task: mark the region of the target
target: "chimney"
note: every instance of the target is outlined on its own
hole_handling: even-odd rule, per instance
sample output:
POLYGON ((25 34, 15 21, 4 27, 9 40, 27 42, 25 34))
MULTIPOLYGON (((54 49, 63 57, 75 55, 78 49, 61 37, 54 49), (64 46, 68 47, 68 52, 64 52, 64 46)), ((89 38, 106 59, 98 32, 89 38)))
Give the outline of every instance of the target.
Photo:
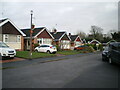
POLYGON ((69 33, 69 36, 71 36, 71 33, 69 33))
POLYGON ((55 30, 54 28, 54 34, 58 33, 57 32, 56 28, 55 30))

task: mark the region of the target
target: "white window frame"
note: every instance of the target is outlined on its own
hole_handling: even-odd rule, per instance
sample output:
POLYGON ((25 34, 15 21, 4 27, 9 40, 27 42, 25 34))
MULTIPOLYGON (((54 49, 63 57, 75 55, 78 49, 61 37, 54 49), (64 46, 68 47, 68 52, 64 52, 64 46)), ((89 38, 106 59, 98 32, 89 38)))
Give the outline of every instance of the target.
POLYGON ((69 49, 70 47, 70 41, 68 40, 61 40, 60 44, 61 43, 60 47, 61 45, 61 49, 69 49), (68 46, 69 46, 69 47, 68 48, 68 46))
POLYGON ((40 42, 38 44, 40 45, 43 44, 43 38, 39 38, 36 40, 40 42), (40 41, 41 39, 41 44, 40 41))
POLYGON ((21 42, 21 35, 17 35, 17 42, 21 42))
POLYGON ((3 36, 3 40, 4 42, 9 42, 8 37, 10 36, 8 34, 4 34, 3 36), (6 40, 7 38, 7 41, 6 40))
POLYGON ((36 40, 40 42, 41 39, 41 43, 39 43, 40 45, 43 44, 52 44, 52 39, 46 38, 39 38, 36 40))

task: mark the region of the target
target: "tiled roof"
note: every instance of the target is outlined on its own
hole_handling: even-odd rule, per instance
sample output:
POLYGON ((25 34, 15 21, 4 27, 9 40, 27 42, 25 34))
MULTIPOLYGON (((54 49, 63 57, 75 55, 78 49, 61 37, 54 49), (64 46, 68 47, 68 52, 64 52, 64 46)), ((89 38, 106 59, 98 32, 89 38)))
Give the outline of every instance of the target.
POLYGON ((76 41, 74 40, 79 36, 77 35, 71 35, 70 37, 72 41, 76 41))
POLYGON ((59 40, 65 32, 55 32, 57 33, 51 32, 52 36, 56 39, 54 40, 59 40))
MULTIPOLYGON (((33 31, 32 37, 33 35, 33 37, 37 35, 40 31, 41 31, 46 27, 41 27, 39 28, 35 28, 33 31)), ((26 35, 26 37, 30 37, 30 29, 21 29, 26 35)))
POLYGON ((14 23, 8 18, 4 19, 1 19, 0 22, 0 27, 3 27, 5 25, 5 26, 6 28, 4 28, 2 29, 6 31, 5 32, 9 33, 10 32, 12 31, 13 33, 15 28, 20 34, 23 34, 21 35, 26 36, 14 23), (10 31, 8 32, 7 27, 8 29, 9 28, 10 31), (7 22, 7 26, 5 24, 6 24, 7 22), (11 25, 12 25, 12 26, 11 27, 11 25), (12 27, 13 27, 13 28, 12 29, 12 27))

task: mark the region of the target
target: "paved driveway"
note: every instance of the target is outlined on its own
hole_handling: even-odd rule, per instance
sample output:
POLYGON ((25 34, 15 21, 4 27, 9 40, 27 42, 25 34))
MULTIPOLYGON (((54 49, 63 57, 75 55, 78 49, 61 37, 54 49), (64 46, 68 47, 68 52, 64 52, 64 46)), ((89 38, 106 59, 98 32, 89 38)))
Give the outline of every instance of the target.
POLYGON ((62 57, 60 58, 64 58, 59 61, 48 62, 42 63, 39 62, 35 63, 32 61, 34 64, 28 63, 30 64, 25 64, 22 66, 21 64, 17 64, 20 66, 15 68, 5 69, 3 71, 3 88, 118 88, 118 84, 119 70, 119 66, 117 65, 111 65, 106 62, 102 62, 101 58, 101 54, 100 53, 96 54, 98 53, 94 54, 90 54, 86 56, 85 55, 83 56, 78 55, 76 56, 71 56, 62 57))

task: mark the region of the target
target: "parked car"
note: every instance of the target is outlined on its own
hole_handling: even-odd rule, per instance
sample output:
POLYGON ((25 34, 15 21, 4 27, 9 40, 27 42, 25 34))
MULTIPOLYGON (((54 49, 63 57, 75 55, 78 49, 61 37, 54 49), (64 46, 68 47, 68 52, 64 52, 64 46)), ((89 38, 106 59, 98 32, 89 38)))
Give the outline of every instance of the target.
POLYGON ((5 57, 6 57, 15 58, 13 57, 17 54, 16 53, 15 49, 13 49, 8 46, 4 43, 0 41, 0 56, 5 57))
POLYGON ((120 42, 113 42, 109 44, 109 49, 110 47, 109 53, 107 54, 109 54, 108 58, 109 56, 109 63, 120 63, 120 42))
POLYGON ((107 43, 102 43, 103 48, 104 50, 107 46, 107 43))
POLYGON ((40 52, 53 53, 54 55, 57 51, 57 48, 55 46, 51 45, 42 45, 37 47, 36 46, 35 51, 40 52))
POLYGON ((106 46, 103 51, 102 54, 102 59, 103 61, 108 60, 109 56, 108 58, 109 46, 106 46))
POLYGON ((81 50, 86 49, 84 48, 88 46, 82 45, 81 45, 76 47, 75 46, 74 50, 81 50))

